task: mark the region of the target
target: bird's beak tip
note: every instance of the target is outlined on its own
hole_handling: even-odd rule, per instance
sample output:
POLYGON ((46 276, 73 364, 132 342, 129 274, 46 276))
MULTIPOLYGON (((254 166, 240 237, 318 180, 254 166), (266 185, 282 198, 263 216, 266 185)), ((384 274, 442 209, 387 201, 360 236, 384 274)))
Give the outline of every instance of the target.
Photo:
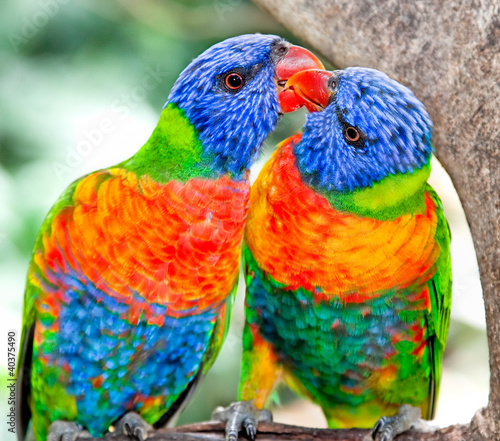
POLYGON ((328 87, 329 81, 333 73, 322 69, 310 69, 300 71, 291 76, 287 81, 285 88, 280 95, 280 105, 282 100, 286 110, 290 107, 298 108, 304 106, 311 112, 316 111, 320 111, 328 106, 331 93, 328 87))
MULTIPOLYGON (((318 70, 324 69, 322 62, 311 52, 306 49, 299 46, 291 45, 287 54, 278 63, 276 67, 276 74, 278 79, 278 83, 285 83, 292 77, 301 71, 313 69, 318 70)), ((287 113, 296 110, 305 104, 299 101, 292 90, 286 89, 279 92, 278 97, 279 102, 282 112, 287 113)))

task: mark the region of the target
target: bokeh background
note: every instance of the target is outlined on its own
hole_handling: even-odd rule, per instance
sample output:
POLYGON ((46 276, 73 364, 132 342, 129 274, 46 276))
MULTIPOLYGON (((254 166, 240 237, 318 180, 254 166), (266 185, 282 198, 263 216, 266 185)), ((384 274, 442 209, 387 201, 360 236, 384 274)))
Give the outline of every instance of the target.
MULTIPOLYGON (((7 332, 14 329, 20 335, 24 283, 32 245, 44 217, 54 201, 68 184, 85 173, 120 162, 133 154, 146 140, 154 128, 171 86, 182 69, 197 55, 215 42, 234 35, 257 32, 278 34, 295 43, 303 44, 267 14, 247 0, 114 0, 3 0, 0 6, 0 355, 0 419, 0 440, 15 440, 7 430, 7 332)), ((468 227, 457 196, 447 175, 436 161, 433 169, 432 184, 441 196, 452 231, 454 283, 452 317, 449 341, 444 361, 444 371, 436 424, 442 425, 469 421, 477 408, 486 404, 488 391, 488 359, 483 305, 475 255, 468 227)), ((208 419, 213 408, 236 400, 241 345, 243 289, 240 285, 231 331, 220 357, 180 419, 179 423, 208 419)), ((275 396, 273 407, 276 420, 302 425, 324 427, 325 422, 320 410, 282 387, 275 396)), ((263 158, 255 166, 252 172, 254 177, 277 142, 299 130, 304 118, 304 111, 284 117, 275 133, 265 142, 263 158)))

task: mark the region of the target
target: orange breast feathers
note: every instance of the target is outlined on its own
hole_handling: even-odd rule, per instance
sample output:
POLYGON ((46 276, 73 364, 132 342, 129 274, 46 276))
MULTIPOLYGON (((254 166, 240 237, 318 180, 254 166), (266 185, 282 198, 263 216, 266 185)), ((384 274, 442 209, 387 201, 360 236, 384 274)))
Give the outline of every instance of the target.
POLYGON ((81 273, 107 295, 128 299, 136 292, 147 301, 166 305, 170 314, 180 314, 193 308, 201 310, 225 299, 231 292, 237 281, 239 269, 240 249, 248 207, 249 195, 249 181, 234 182, 226 177, 215 180, 191 179, 184 183, 172 181, 162 185, 145 176, 139 178, 134 174, 118 168, 91 174, 78 183, 73 194, 73 204, 64 208, 53 218, 43 236, 43 246, 35 253, 35 263, 49 282, 60 283, 62 273, 81 273))
POLYGON ((294 290, 301 287, 316 293, 320 297, 329 298, 336 295, 347 301, 362 301, 375 296, 379 293, 396 287, 403 288, 428 281, 434 274, 439 248, 434 239, 437 222, 434 202, 426 195, 426 208, 418 215, 404 215, 393 221, 382 221, 336 211, 325 198, 304 184, 295 165, 291 144, 300 140, 299 134, 283 142, 265 166, 253 186, 250 201, 250 213, 245 232, 247 244, 259 265, 276 280, 294 290))

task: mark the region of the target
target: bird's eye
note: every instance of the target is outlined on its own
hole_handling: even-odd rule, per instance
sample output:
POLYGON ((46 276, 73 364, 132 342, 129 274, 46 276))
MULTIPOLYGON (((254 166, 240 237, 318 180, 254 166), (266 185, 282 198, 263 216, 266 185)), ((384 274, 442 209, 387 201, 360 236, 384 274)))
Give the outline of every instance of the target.
POLYGON ((243 87, 244 83, 243 77, 239 74, 234 72, 228 74, 225 78, 225 84, 227 88, 233 91, 237 91, 243 87))
POLYGON ((356 128, 352 126, 349 126, 345 128, 344 132, 344 136, 348 142, 353 143, 359 141, 361 137, 360 132, 356 128))
POLYGON ((261 66, 254 66, 250 69, 240 66, 239 66, 220 74, 215 77, 219 88, 221 91, 232 94, 236 94, 244 87, 248 84, 259 70, 261 66))

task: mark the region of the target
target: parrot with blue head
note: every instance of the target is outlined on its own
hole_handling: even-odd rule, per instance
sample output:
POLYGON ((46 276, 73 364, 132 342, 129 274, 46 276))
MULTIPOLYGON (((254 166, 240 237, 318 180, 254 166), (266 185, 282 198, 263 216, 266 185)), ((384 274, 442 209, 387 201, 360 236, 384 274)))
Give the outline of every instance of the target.
POLYGON ((95 437, 103 435, 111 425, 126 434, 144 439, 148 431, 168 423, 189 397, 200 378, 213 364, 225 337, 238 278, 241 246, 250 192, 248 171, 266 137, 275 127, 282 112, 278 99, 286 80, 301 69, 322 68, 320 61, 310 52, 273 35, 256 34, 234 37, 213 45, 188 65, 174 84, 155 131, 134 156, 117 165, 88 174, 71 184, 53 206, 40 229, 28 271, 23 313, 22 350, 18 366, 18 410, 19 438, 29 437, 36 440, 67 441, 88 434, 95 437))
POLYGON ((411 427, 422 416, 428 420, 433 417, 440 384, 442 359, 448 331, 451 300, 450 234, 439 197, 427 182, 430 172, 432 123, 423 105, 410 90, 377 70, 354 67, 332 72, 317 70, 299 72, 290 78, 282 102, 288 111, 304 105, 310 110, 302 132, 283 141, 263 168, 252 188, 243 249, 244 268, 247 287, 239 402, 218 411, 219 418, 227 421, 227 439, 234 440, 242 425, 254 436, 258 422, 270 416, 261 410, 273 388, 281 378, 292 388, 321 406, 330 428, 373 427, 373 438, 387 441, 411 427))

